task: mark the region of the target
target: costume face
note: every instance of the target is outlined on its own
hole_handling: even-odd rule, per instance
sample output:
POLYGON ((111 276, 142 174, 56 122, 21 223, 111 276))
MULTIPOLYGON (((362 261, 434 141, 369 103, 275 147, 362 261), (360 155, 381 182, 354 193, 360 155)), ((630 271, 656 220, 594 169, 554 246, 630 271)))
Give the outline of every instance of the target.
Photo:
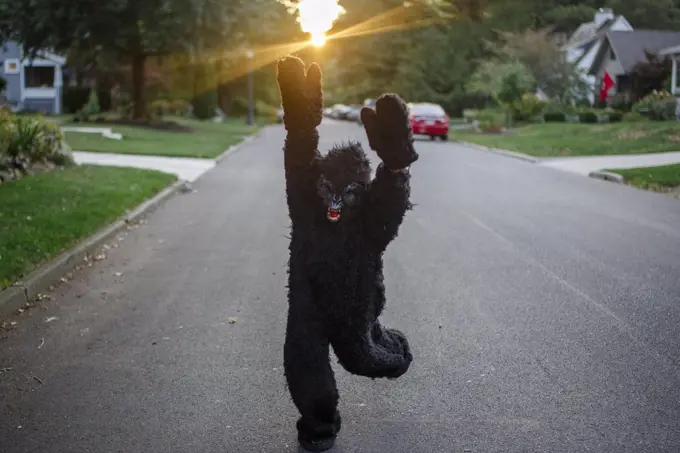
POLYGON ((352 147, 338 150, 334 150, 322 159, 320 167, 321 171, 317 186, 318 193, 325 205, 327 211, 326 216, 328 220, 334 223, 338 222, 343 218, 351 217, 361 203, 364 193, 368 186, 370 179, 370 165, 363 154, 357 154, 352 147))

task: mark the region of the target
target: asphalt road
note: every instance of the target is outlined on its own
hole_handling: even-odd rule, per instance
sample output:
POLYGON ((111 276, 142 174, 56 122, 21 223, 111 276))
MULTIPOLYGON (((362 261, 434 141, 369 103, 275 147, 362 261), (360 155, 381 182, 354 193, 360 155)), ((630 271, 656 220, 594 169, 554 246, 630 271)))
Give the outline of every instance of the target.
MULTIPOLYGON (((413 167, 413 200, 416 204, 386 255, 387 308, 383 322, 407 332, 416 359, 408 373, 397 381, 372 381, 337 370, 344 426, 334 452, 399 453, 470 452, 680 452, 680 204, 679 200, 447 143, 418 141, 421 158, 413 167)), ((294 423, 297 415, 286 390, 281 366, 286 306, 284 283, 288 234, 281 150, 284 130, 274 126, 193 184, 197 192, 176 196, 107 252, 107 257, 56 290, 53 300, 17 318, 17 329, 0 335, 0 374, 0 452, 197 452, 297 452, 294 423)), ((363 130, 353 125, 323 125, 323 145, 363 135, 363 130)))

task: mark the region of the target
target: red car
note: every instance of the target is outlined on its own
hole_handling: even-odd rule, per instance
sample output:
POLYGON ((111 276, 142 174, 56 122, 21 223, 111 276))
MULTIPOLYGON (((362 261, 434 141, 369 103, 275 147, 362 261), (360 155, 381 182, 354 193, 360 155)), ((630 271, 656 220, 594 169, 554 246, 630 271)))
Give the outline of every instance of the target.
POLYGON ((411 126, 414 134, 421 135, 429 135, 433 141, 437 136, 443 140, 447 140, 449 132, 449 118, 443 108, 437 104, 427 103, 414 103, 409 105, 409 117, 411 126))

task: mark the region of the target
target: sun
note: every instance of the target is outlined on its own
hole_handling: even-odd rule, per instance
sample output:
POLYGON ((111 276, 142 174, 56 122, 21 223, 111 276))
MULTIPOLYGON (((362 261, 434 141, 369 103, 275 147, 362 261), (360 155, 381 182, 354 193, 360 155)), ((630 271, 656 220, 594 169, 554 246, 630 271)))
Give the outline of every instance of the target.
MULTIPOLYGON (((316 47, 321 47, 325 44, 327 39, 325 33, 329 31, 333 26, 334 22, 346 11, 338 4, 338 0, 301 0, 293 4, 292 11, 296 11, 298 15, 297 19, 303 32, 311 34, 310 44, 316 47)), ((286 4, 291 4, 291 2, 279 0, 286 4)))
POLYGON ((315 33, 317 34, 312 34, 310 41, 311 44, 315 47, 323 47, 327 41, 325 34, 321 33, 315 33))

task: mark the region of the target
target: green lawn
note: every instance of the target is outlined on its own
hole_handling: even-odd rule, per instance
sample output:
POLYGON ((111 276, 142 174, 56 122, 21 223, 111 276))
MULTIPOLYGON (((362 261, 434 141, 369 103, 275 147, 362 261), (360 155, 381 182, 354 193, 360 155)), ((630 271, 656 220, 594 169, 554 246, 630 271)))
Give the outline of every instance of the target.
POLYGON ((0 185, 0 290, 33 270, 39 265, 123 215, 125 211, 137 206, 175 181, 175 176, 153 171, 126 168, 81 166, 46 173, 33 174, 19 180, 0 185))
POLYGON ((185 119, 176 119, 176 121, 194 128, 194 132, 178 132, 157 130, 134 126, 123 126, 100 124, 69 124, 69 126, 96 127, 111 127, 113 131, 123 134, 123 139, 119 141, 105 138, 101 134, 65 132, 66 140, 73 150, 80 151, 167 156, 181 157, 215 158, 229 147, 240 142, 243 138, 257 131, 261 125, 247 126, 242 119, 231 119, 219 124, 185 119))
POLYGON ((680 150, 680 122, 671 121, 665 122, 639 121, 604 124, 583 124, 561 123, 534 124, 518 127, 512 135, 478 134, 466 131, 453 131, 451 135, 452 139, 465 141, 485 146, 519 152, 539 157, 545 157, 655 153, 680 150))
POLYGON ((621 170, 606 170, 610 172, 622 175, 627 183, 645 189, 665 192, 676 187, 680 187, 680 164, 644 168, 640 168, 621 170))

